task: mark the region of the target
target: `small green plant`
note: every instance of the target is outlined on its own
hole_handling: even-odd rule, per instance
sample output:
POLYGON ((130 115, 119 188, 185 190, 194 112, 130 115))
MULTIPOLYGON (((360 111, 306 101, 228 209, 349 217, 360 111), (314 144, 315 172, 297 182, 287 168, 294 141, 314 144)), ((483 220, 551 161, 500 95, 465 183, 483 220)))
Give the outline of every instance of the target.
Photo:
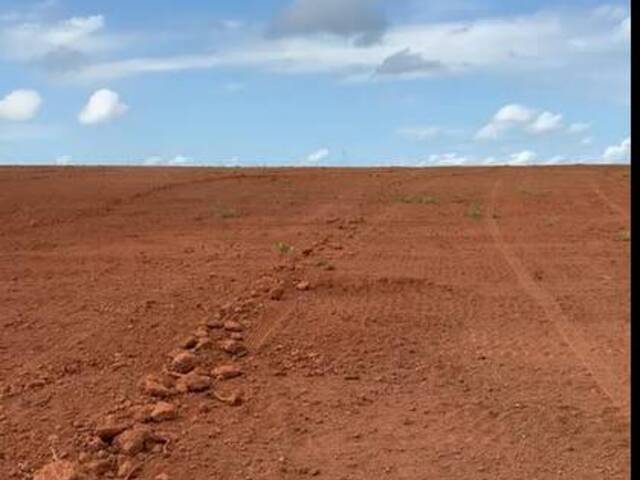
POLYGON ((631 239, 630 231, 628 230, 624 230, 620 232, 619 231, 617 238, 620 241, 629 242, 631 239))
POLYGON ((473 202, 469 207, 467 211, 467 216, 475 220, 482 218, 482 210, 480 204, 476 202, 473 202))
POLYGON ((294 247, 284 242, 280 241, 279 241, 275 243, 275 248, 278 253, 283 254, 287 254, 293 251, 294 247))
POLYGON ((438 204, 438 199, 434 196, 423 194, 418 195, 400 195, 395 197, 395 201, 400 203, 411 204, 419 204, 423 205, 432 204, 438 204))

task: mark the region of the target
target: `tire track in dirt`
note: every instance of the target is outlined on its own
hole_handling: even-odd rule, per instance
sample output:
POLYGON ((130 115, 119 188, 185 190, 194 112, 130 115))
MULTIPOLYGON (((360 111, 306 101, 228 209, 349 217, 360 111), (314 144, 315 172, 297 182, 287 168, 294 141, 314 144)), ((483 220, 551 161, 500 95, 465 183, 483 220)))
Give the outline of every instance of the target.
POLYGON ((538 285, 511 248, 503 239, 500 228, 494 217, 497 193, 501 183, 497 181, 493 187, 490 202, 490 213, 488 217, 488 227, 496 245, 513 271, 522 289, 537 302, 575 356, 591 376, 598 387, 610 401, 626 417, 628 413, 626 406, 626 400, 622 395, 616 377, 606 359, 593 353, 587 342, 580 333, 573 327, 552 295, 546 290, 538 285))
POLYGON ((621 217, 626 220, 629 216, 629 212, 625 209, 609 198, 602 190, 599 186, 594 183, 592 187, 594 192, 611 211, 617 214, 621 217))

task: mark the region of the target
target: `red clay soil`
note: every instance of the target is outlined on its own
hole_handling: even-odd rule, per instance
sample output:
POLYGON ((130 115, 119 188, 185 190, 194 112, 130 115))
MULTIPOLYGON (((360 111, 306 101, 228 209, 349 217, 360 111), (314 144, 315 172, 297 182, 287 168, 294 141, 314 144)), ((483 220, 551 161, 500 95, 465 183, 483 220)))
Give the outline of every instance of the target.
POLYGON ((177 480, 324 479, 619 479, 629 478, 629 334, 630 308, 629 168, 579 166, 539 168, 361 169, 247 169, 2 168, 0 174, 0 479, 54 480, 104 478, 177 480))

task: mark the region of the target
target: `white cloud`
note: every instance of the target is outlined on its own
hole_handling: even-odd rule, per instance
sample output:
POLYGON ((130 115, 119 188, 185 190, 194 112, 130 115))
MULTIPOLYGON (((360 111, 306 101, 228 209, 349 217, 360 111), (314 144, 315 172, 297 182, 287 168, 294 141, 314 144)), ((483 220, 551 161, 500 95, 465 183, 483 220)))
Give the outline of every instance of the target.
POLYGON ((526 150, 519 152, 515 153, 510 156, 510 161, 506 162, 510 165, 525 165, 529 164, 535 160, 537 156, 536 153, 530 150, 526 150))
POLYGON ((580 143, 583 145, 591 145, 593 142, 593 137, 585 137, 581 139, 580 143))
POLYGON ((532 110, 527 107, 517 104, 508 104, 501 108, 493 117, 493 121, 507 123, 525 123, 531 120, 534 114, 532 110))
POLYGON ((0 102, 0 119, 15 121, 25 121, 34 118, 38 112, 42 103, 42 99, 38 92, 31 90, 15 90, 6 95, 0 102))
POLYGON ((330 151, 326 148, 323 148, 313 152, 307 156, 306 161, 309 163, 317 163, 325 159, 330 155, 330 151))
MULTIPOLYGON (((622 53, 628 53, 629 45, 616 39, 610 19, 589 15, 587 11, 576 9, 569 12, 551 11, 518 16, 484 17, 471 22, 459 21, 401 24, 388 28, 378 42, 363 47, 340 37, 338 28, 307 26, 304 31, 327 31, 338 35, 302 35, 248 38, 237 47, 210 53, 183 54, 165 57, 142 57, 85 65, 76 76, 69 76, 71 80, 93 80, 156 72, 211 68, 254 68, 281 73, 333 73, 344 77, 382 81, 381 75, 373 75, 385 61, 403 52, 402 58, 395 58, 392 70, 409 68, 415 73, 444 74, 535 72, 538 76, 553 69, 555 77, 566 79, 587 78, 605 67, 622 75, 621 62, 628 61, 622 53)), ((305 9, 328 9, 328 1, 304 0, 305 9)), ((337 10, 344 1, 330 0, 337 10)), ((374 0, 350 0, 350 3, 362 3, 374 0)), ((385 75, 384 77, 403 78, 407 75, 385 75)), ((358 30, 344 25, 344 32, 358 30)))
POLYGON ((50 53, 63 50, 71 50, 76 52, 85 53, 107 50, 113 45, 113 39, 97 34, 105 27, 105 21, 102 15, 84 17, 75 17, 53 24, 46 24, 34 22, 14 24, 0 32, 0 50, 4 56, 10 59, 22 61, 30 61, 41 58, 50 53))
POLYGON ((193 166, 197 164, 192 158, 180 154, 172 157, 152 156, 148 157, 142 161, 143 165, 148 166, 193 166))
POLYGON ((613 163, 620 162, 629 162, 631 158, 631 140, 629 136, 618 145, 608 146, 603 154, 602 159, 607 162, 613 163))
POLYGON ((72 157, 68 155, 62 155, 64 156, 60 156, 55 159, 55 164, 59 166, 64 166, 71 165, 74 163, 72 157))
POLYGON ((540 113, 537 117, 527 128, 531 133, 539 134, 551 132, 559 130, 563 127, 562 120, 562 115, 553 113, 548 111, 543 111, 545 112, 540 113))
POLYGON ((129 107, 121 101, 117 93, 107 89, 102 89, 95 92, 90 98, 87 104, 79 114, 78 119, 80 123, 87 125, 102 123, 110 121, 124 114, 128 111, 129 107))
POLYGON ((535 114, 535 112, 529 108, 519 104, 506 104, 496 112, 488 124, 487 124, 478 131, 475 136, 476 139, 495 139, 508 130, 518 125, 524 124, 531 121, 535 114))

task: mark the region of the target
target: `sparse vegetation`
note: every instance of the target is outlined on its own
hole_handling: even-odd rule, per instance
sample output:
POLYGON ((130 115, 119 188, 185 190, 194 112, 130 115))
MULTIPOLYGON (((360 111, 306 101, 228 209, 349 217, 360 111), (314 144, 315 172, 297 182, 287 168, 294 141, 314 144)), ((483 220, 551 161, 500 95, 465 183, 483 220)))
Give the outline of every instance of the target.
POLYGON ((545 226, 554 226, 557 222, 557 218, 553 216, 546 216, 543 221, 545 226))
POLYGON ((482 218, 482 210, 480 204, 477 202, 473 202, 469 207, 467 211, 467 216, 475 220, 482 218))
POLYGON ((294 250, 294 247, 284 242, 280 241, 277 241, 274 246, 277 252, 284 255, 284 254, 288 254, 294 250))
POLYGON ((424 205, 431 204, 438 204, 438 199, 431 195, 421 194, 416 195, 400 195, 395 197, 394 200, 397 202, 407 204, 420 204, 424 205))

